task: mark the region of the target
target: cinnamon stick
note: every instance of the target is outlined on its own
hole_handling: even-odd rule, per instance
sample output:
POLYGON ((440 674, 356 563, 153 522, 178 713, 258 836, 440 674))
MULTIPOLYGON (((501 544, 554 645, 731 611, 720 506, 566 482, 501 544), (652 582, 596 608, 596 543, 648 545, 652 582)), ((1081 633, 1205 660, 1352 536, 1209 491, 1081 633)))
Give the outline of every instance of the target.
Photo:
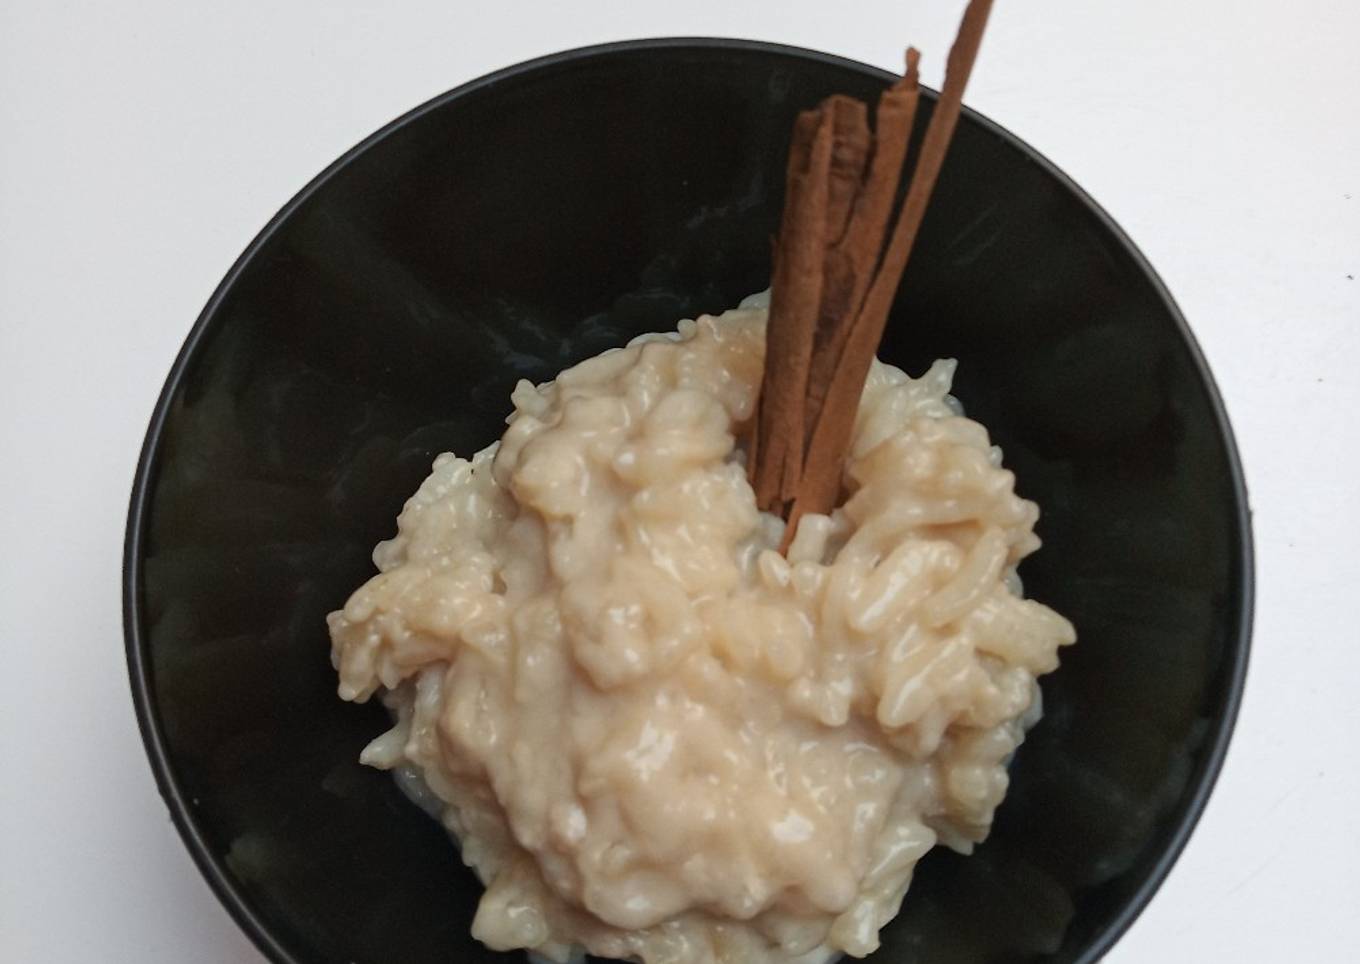
POLYGON ((758 460, 750 467, 758 504, 773 510, 792 498, 803 463, 804 437, 804 398, 812 351, 812 327, 822 291, 821 238, 825 236, 829 188, 826 177, 831 164, 832 128, 830 115, 820 109, 801 113, 796 121, 790 152, 786 197, 772 279, 772 302, 780 301, 781 311, 771 313, 767 328, 765 369, 759 401, 756 442, 758 460), (785 496, 786 477, 790 494, 785 496))
POLYGON ((787 517, 783 549, 787 549, 803 514, 830 512, 841 492, 843 469, 865 380, 880 341, 894 294, 910 255, 961 111, 963 93, 976 58, 993 0, 970 0, 948 60, 945 81, 923 140, 906 196, 884 249, 919 98, 917 50, 908 48, 904 77, 881 95, 875 113, 875 131, 868 133, 865 105, 837 94, 797 117, 788 167, 785 207, 775 252, 765 368, 748 446, 748 469, 759 507, 787 517))
POLYGON ((903 206, 883 262, 852 325, 846 344, 833 374, 818 418, 807 443, 808 454, 801 487, 788 516, 788 540, 803 514, 830 512, 839 496, 843 464, 847 455, 864 383, 880 342, 895 292, 915 241, 961 111, 962 97, 978 52, 992 0, 974 0, 969 5, 947 63, 945 81, 926 132, 903 206))
POLYGON ((802 483, 807 438, 806 427, 813 418, 807 404, 825 392, 810 393, 811 368, 820 331, 840 326, 842 318, 828 314, 828 306, 853 307, 847 286, 853 279, 831 262, 826 247, 829 238, 838 241, 850 233, 855 216, 862 216, 860 199, 872 145, 865 104, 848 97, 832 96, 812 111, 800 113, 795 125, 788 166, 785 207, 775 257, 765 370, 748 449, 748 469, 760 507, 785 515, 802 483))
POLYGON ((809 445, 832 375, 839 366, 849 331, 848 320, 857 314, 876 270, 891 214, 919 100, 918 72, 919 52, 914 48, 907 48, 905 75, 880 97, 877 107, 872 159, 866 180, 855 202, 852 218, 843 235, 829 250, 826 270, 830 279, 829 292, 843 292, 842 298, 824 297, 819 320, 812 364, 809 374, 805 428, 809 445))

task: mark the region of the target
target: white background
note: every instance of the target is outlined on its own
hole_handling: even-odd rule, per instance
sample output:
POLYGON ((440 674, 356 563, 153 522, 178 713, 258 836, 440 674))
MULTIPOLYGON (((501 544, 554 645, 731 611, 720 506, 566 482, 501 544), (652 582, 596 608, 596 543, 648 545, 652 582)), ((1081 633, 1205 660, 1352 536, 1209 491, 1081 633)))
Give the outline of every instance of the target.
MULTIPOLYGON (((117 4, 0 0, 0 634, 7 690, 0 704, 0 960, 16 962, 260 962, 199 877, 158 800, 134 723, 122 653, 119 578, 124 515, 138 447, 157 392, 186 331, 230 263, 287 198, 350 145, 410 107, 490 69, 563 48, 616 39, 675 34, 751 37, 812 46, 895 69, 907 40, 926 50, 925 81, 936 86, 962 0, 605 2, 243 3, 144 2, 117 4)), ((1259 585, 1254 654, 1244 710, 1222 779, 1196 835, 1161 892, 1109 961, 1351 961, 1360 943, 1360 757, 1360 629, 1357 625, 1360 441, 1360 199, 1360 6, 1345 0, 1143 0, 1137 3, 999 0, 968 101, 1046 153, 1105 205, 1148 255, 1181 303, 1215 371, 1243 448, 1255 513, 1259 585)))

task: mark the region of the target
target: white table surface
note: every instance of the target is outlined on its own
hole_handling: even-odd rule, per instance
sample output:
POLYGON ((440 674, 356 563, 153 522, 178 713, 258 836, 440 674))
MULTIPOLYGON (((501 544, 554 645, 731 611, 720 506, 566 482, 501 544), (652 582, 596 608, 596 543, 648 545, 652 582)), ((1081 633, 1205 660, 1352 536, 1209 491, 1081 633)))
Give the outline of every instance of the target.
MULTIPOLYGON (((491 69, 551 51, 608 40, 660 35, 722 35, 788 41, 894 68, 908 39, 927 51, 924 80, 937 85, 961 0, 840 3, 761 0, 498 2, 94 3, 0 0, 0 639, 7 669, 0 728, 0 960, 15 962, 258 962, 262 960, 202 883, 156 794, 134 721, 123 658, 118 579, 126 503, 141 437, 160 385, 188 327, 236 255, 287 198, 354 142, 422 100, 491 69)), ((1109 209, 1159 270, 1187 314, 1223 390, 1245 460, 1255 515, 1259 587, 1254 651, 1245 705, 1224 773, 1199 829, 1164 887, 1109 960, 1117 962, 1354 961, 1360 899, 1360 631, 1357 627, 1360 437, 1360 99, 1360 6, 1344 0, 1142 0, 1138 3, 1000 0, 968 101, 1046 153, 1109 209)))

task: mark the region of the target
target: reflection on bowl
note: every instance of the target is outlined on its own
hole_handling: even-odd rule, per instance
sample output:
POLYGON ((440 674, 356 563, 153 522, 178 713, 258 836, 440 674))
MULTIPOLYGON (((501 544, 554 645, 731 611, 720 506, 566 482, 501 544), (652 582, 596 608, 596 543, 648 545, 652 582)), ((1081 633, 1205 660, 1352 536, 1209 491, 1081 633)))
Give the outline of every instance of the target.
MULTIPOLYGON (((473 452, 499 435, 515 380, 545 381, 566 365, 687 316, 721 310, 766 285, 792 115, 834 91, 871 99, 889 79, 886 73, 810 51, 735 41, 643 41, 570 52, 512 68, 439 97, 369 138, 317 178, 272 221, 228 274, 191 333, 154 414, 133 492, 125 568, 127 644, 135 699, 159 785, 192 853, 228 909, 276 962, 498 960, 467 935, 480 887, 439 827, 404 798, 389 776, 358 765, 359 749, 387 723, 378 706, 355 707, 336 700, 324 616, 371 572, 369 553, 440 451, 473 452)), ((1004 449, 1023 495, 1041 503, 1044 549, 1021 569, 1029 591, 1073 619, 1082 641, 1043 684, 1046 714, 1019 755, 990 840, 968 859, 937 850, 925 859, 875 961, 1095 960, 1150 899, 1198 817, 1223 757, 1245 676, 1251 601, 1250 535, 1242 477, 1220 401, 1184 322, 1155 275, 1109 218, 1054 168, 1005 131, 970 113, 961 125, 879 354, 914 373, 939 356, 961 359, 956 392, 1004 449)))

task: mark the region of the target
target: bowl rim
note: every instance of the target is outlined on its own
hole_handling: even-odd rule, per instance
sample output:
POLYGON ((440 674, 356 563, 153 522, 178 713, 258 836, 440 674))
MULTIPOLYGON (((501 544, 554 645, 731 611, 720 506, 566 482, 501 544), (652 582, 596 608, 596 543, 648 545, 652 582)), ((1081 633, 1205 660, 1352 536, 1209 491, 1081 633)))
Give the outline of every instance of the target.
MULTIPOLYGON (((174 361, 155 404, 139 457, 131 492, 122 563, 124 636, 130 683, 138 724, 157 788, 187 849, 218 900, 265 957, 276 964, 302 964, 301 960, 277 938, 233 874, 214 853, 176 773, 154 697, 153 671, 148 635, 143 625, 141 565, 160 448, 171 402, 227 294, 282 225, 339 172, 372 147, 431 112, 511 78, 561 64, 641 51, 698 49, 773 54, 848 69, 888 83, 897 75, 857 60, 799 46, 737 38, 675 36, 625 40, 578 47, 529 59, 481 76, 436 95, 369 134, 318 173, 270 219, 231 266, 196 319, 174 361)), ((1092 936, 1076 961, 1093 964, 1106 954, 1142 914, 1180 856, 1203 813, 1223 767, 1244 694, 1253 627, 1255 580, 1252 522, 1244 471, 1223 400, 1201 349, 1171 293, 1146 258, 1104 208, 1051 161, 1002 126, 965 105, 965 118, 1018 150, 1082 204, 1142 272, 1182 337, 1206 396, 1228 466, 1236 526, 1232 579, 1240 588, 1238 609, 1230 615, 1237 626, 1225 655, 1226 690, 1220 712, 1212 722, 1206 752, 1191 775, 1192 795, 1176 819, 1169 842, 1117 914, 1092 936)))

